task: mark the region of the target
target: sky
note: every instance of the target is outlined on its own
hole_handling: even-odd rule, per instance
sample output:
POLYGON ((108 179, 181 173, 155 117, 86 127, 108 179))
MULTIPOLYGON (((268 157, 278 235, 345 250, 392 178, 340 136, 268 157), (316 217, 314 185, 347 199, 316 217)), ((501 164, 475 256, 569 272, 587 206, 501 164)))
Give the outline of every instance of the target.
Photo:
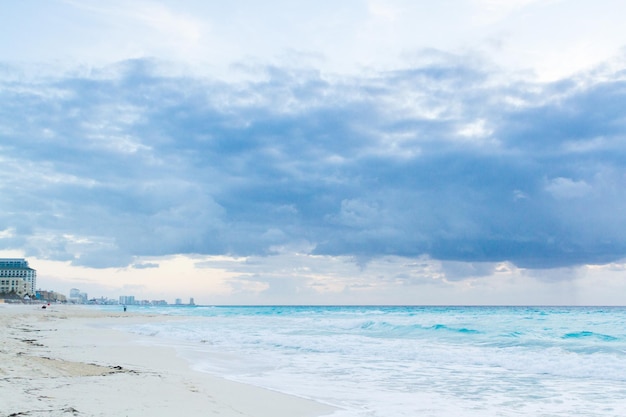
POLYGON ((77 287, 91 297, 129 295, 145 299, 193 298, 201 304, 625 304, 626 285, 626 123, 626 3, 616 0, 448 0, 242 1, 167 0, 27 0, 0 4, 0 257, 25 257, 38 272, 38 287, 66 293, 77 287))

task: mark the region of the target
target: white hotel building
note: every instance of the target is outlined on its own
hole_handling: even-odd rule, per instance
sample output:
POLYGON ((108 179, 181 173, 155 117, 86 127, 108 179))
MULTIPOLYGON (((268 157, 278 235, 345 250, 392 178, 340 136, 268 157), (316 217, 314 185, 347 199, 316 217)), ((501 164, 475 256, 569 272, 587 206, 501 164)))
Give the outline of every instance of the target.
POLYGON ((28 295, 34 298, 36 291, 36 270, 29 267, 27 261, 22 258, 0 258, 0 293, 11 293, 13 292, 22 297, 28 295))

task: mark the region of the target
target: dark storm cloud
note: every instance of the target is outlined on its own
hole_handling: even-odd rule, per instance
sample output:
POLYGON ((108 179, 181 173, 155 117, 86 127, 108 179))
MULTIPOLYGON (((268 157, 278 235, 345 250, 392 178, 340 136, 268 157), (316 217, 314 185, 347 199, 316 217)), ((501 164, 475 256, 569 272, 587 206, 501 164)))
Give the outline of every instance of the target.
POLYGON ((497 81, 500 74, 466 65, 450 56, 430 66, 357 78, 330 78, 313 71, 261 67, 258 82, 225 83, 207 79, 160 76, 154 61, 130 61, 97 75, 31 82, 14 77, 0 84, 0 226, 2 247, 24 249, 29 254, 94 266, 127 265, 133 256, 184 253, 263 255, 296 242, 308 241, 318 254, 355 256, 361 260, 382 255, 416 256, 426 254, 441 260, 482 262, 509 261, 525 267, 547 267, 609 262, 626 255, 626 203, 625 182, 626 86, 619 76, 596 82, 589 78, 542 85, 497 81))

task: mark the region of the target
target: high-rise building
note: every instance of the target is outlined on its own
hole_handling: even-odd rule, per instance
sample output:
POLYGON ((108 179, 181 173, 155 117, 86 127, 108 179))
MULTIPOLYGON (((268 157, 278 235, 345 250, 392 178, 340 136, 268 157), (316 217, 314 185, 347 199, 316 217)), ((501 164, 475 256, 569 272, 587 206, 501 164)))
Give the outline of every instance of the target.
POLYGON ((128 305, 134 305, 135 303, 135 297, 133 296, 119 296, 119 304, 128 305))
POLYGON ((82 292, 78 289, 73 287, 70 291, 70 295, 69 299, 71 303, 80 304, 86 304, 88 301, 88 294, 84 292, 82 292))
POLYGON ((9 293, 13 292, 21 296, 26 296, 35 297, 36 291, 36 270, 29 267, 28 262, 22 258, 0 258, 0 293, 9 293))

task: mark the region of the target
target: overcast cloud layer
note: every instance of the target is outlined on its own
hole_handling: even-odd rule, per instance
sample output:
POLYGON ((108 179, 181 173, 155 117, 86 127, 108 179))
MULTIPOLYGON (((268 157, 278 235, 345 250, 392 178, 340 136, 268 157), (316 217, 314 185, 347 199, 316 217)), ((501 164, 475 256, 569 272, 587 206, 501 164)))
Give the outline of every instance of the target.
POLYGON ((313 70, 269 67, 257 68, 263 81, 228 83, 202 78, 163 75, 159 61, 131 60, 82 76, 40 79, 19 78, 19 71, 6 64, 0 88, 0 171, 2 248, 23 248, 28 255, 99 267, 128 265, 134 256, 155 256, 181 253, 259 255, 291 250, 330 255, 348 255, 364 261, 380 255, 420 256, 457 261, 509 261, 520 267, 539 268, 610 262, 626 256, 626 154, 626 93, 625 72, 602 70, 553 83, 503 82, 502 73, 459 56, 429 51, 429 65, 357 77, 326 77, 313 70))
POLYGON ((209 303, 622 303, 626 265, 626 47, 625 4, 622 0, 452 0, 441 2, 414 0, 362 0, 299 2, 238 0, 224 3, 201 0, 30 0, 0 4, 0 256, 26 256, 40 270, 41 283, 85 290, 165 297, 184 289, 209 303))

